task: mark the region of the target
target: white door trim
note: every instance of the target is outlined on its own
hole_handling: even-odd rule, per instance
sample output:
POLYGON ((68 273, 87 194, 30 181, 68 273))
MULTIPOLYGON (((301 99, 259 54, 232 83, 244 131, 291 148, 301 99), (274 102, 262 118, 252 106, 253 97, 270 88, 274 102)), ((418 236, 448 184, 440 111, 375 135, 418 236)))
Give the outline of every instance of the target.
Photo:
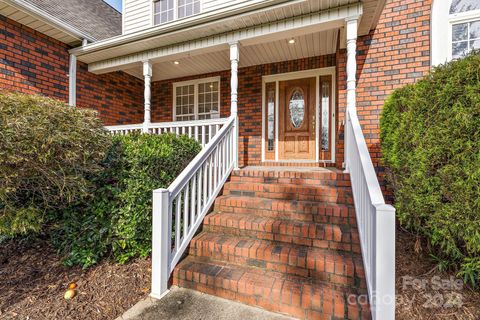
POLYGON ((265 95, 266 83, 275 82, 276 86, 275 109, 275 162, 290 162, 309 163, 313 162, 318 163, 334 163, 335 159, 336 141, 335 142, 336 124, 335 120, 336 102, 336 66, 322 68, 278 74, 262 76, 262 133, 261 137, 262 141, 261 146, 261 156, 262 162, 265 162, 265 132, 266 122, 265 124, 266 106, 265 95), (278 151, 278 138, 279 126, 278 122, 279 118, 279 82, 283 81, 307 78, 310 78, 315 76, 316 80, 316 93, 315 116, 316 121, 315 136, 316 144, 315 159, 314 161, 304 160, 279 160, 278 151), (333 126, 331 129, 332 151, 332 156, 330 160, 319 160, 320 146, 320 132, 319 113, 320 109, 319 76, 330 75, 332 76, 332 95, 331 114, 333 126))

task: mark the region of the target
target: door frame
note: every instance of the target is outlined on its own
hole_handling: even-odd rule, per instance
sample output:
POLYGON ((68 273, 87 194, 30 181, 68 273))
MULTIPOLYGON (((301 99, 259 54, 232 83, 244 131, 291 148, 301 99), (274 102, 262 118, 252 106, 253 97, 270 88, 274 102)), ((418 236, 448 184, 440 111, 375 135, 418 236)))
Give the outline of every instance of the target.
POLYGON ((337 93, 336 88, 336 66, 330 67, 278 74, 262 76, 262 144, 261 146, 262 162, 265 162, 265 133, 266 123, 265 119, 266 115, 266 83, 275 82, 275 158, 274 162, 280 162, 319 163, 335 163, 336 143, 335 139, 336 129, 336 97, 337 93), (316 99, 315 108, 315 160, 279 160, 278 136, 279 134, 279 81, 285 81, 306 78, 315 77, 316 81, 315 95, 316 99), (332 146, 331 159, 327 160, 319 160, 320 148, 320 121, 319 117, 320 103, 320 76, 330 75, 332 78, 332 87, 331 108, 330 112, 332 125, 331 132, 331 140, 332 146))

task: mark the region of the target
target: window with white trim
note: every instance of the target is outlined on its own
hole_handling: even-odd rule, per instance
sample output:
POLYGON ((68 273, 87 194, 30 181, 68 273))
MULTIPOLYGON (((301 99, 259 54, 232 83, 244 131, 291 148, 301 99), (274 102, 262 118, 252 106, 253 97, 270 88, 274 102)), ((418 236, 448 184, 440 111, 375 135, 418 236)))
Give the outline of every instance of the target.
POLYGON ((220 78, 209 78, 177 83, 174 83, 174 95, 173 99, 174 103, 174 121, 201 120, 205 119, 220 118, 220 78))
POLYGON ((158 25, 173 21, 177 19, 185 18, 196 14, 200 13, 201 9, 201 0, 158 0, 154 2, 154 25, 158 25))
POLYGON ((474 49, 480 49, 480 0, 435 0, 433 5, 431 18, 432 22, 432 49, 432 65, 438 65, 452 59, 457 59, 466 55, 474 49))

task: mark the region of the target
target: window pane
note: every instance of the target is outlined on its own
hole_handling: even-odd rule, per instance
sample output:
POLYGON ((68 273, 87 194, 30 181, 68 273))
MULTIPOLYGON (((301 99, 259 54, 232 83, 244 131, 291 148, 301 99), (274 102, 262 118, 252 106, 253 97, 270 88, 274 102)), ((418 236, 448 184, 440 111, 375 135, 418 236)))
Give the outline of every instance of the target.
POLYGON ((452 44, 452 57, 455 58, 460 58, 465 55, 468 51, 468 43, 466 40, 465 42, 461 42, 455 43, 452 44))
POLYGON ((464 23, 460 24, 457 24, 452 26, 452 40, 454 41, 467 40, 468 36, 468 23, 464 23))
POLYGON ((464 12, 469 11, 476 10, 480 9, 480 1, 478 0, 453 0, 450 9, 450 14, 464 12))
POLYGON ((213 115, 208 118, 218 117, 218 112, 219 108, 218 103, 218 96, 219 92, 218 89, 219 85, 218 82, 206 82, 198 84, 199 100, 199 119, 202 114, 205 115, 213 115))
POLYGON ((184 86, 176 87, 175 91, 176 113, 176 118, 175 120, 179 121, 192 120, 195 118, 194 111, 194 100, 193 85, 188 85, 184 86))
POLYGON ((196 14, 200 13, 200 1, 195 1, 194 4, 194 14, 196 14))
POLYGON ((474 40, 470 41, 470 49, 473 50, 475 49, 476 50, 480 49, 480 39, 476 39, 478 40, 474 40))
POLYGON ((474 21, 470 23, 470 39, 476 39, 480 38, 480 20, 476 21, 474 21))
POLYGON ((330 112, 330 82, 323 81, 321 89, 321 140, 322 150, 327 151, 329 150, 329 134, 330 112))
POLYGON ((274 142, 275 136, 274 138, 275 122, 275 90, 273 86, 272 85, 269 91, 268 89, 267 97, 268 101, 267 102, 267 137, 268 151, 273 151, 274 149, 274 142))
POLYGON ((173 20, 174 16, 173 17, 174 9, 174 0, 159 0, 154 3, 154 23, 156 24, 160 24, 168 22, 173 20))
POLYGON ((294 128, 299 128, 302 124, 304 119, 305 111, 305 104, 304 97, 303 93, 300 88, 296 88, 291 97, 289 102, 290 120, 294 128))

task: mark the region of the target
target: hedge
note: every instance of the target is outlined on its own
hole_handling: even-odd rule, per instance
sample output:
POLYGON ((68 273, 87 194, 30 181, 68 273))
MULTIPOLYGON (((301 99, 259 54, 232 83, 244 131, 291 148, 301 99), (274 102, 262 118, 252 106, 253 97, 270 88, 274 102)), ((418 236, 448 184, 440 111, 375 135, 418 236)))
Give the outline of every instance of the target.
POLYGON ((384 162, 387 168, 388 177, 394 192, 395 204, 400 222, 406 227, 428 238, 432 246, 432 254, 444 264, 448 265, 458 270, 458 274, 473 285, 480 284, 480 54, 475 52, 463 59, 454 61, 436 68, 425 78, 415 84, 396 90, 386 102, 381 119, 381 143, 384 162))
POLYGON ((94 183, 98 186, 92 199, 87 202, 83 202, 66 211, 54 236, 55 243, 67 256, 66 261, 68 265, 80 265, 84 267, 88 267, 96 263, 106 255, 110 255, 118 262, 123 263, 134 257, 145 257, 151 252, 152 200, 152 190, 157 188, 168 187, 171 183, 201 149, 199 144, 194 140, 185 136, 178 137, 173 134, 153 135, 138 135, 116 136, 105 160, 102 164, 103 170, 95 179, 94 183))
POLYGON ((88 177, 98 172, 101 168, 99 164, 104 159, 110 140, 95 112, 85 109, 73 108, 59 101, 41 96, 15 93, 0 92, 0 234, 9 236, 41 232, 50 216, 89 196, 93 186, 88 177))

